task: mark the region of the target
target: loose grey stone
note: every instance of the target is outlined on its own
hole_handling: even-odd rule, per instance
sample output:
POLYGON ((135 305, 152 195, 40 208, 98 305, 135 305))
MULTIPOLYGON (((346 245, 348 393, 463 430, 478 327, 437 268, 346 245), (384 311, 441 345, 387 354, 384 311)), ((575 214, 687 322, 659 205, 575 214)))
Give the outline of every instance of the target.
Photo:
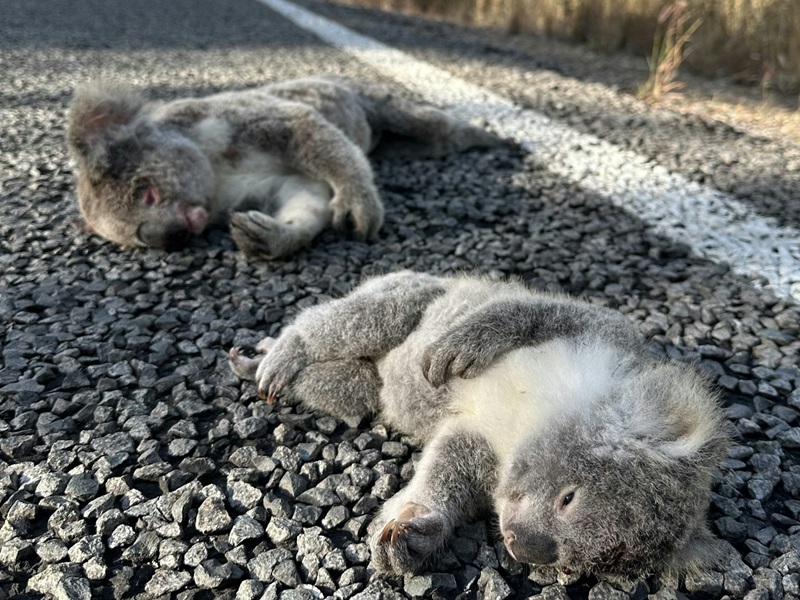
POLYGON ((365 564, 369 559, 369 549, 367 545, 363 543, 354 543, 345 547, 344 554, 347 561, 352 564, 365 564))
POLYGON ((508 584, 496 570, 487 566, 482 569, 478 583, 478 587, 486 598, 495 598, 502 600, 508 597, 512 594, 512 590, 508 584))
POLYGON ((134 451, 134 445, 133 440, 130 435, 124 432, 118 432, 109 435, 94 439, 91 442, 92 448, 107 455, 112 455, 121 452, 130 453, 134 451))
POLYGON ((330 570, 340 572, 346 570, 347 564, 343 551, 337 548, 327 553, 322 559, 321 566, 330 570))
POLYGON ((270 521, 266 529, 266 533, 273 543, 279 546, 284 545, 294 540, 299 535, 302 530, 300 524, 285 518, 274 516, 270 521))
POLYGON ((29 540, 17 538, 13 538, 0 544, 0 565, 4 565, 9 567, 13 567, 19 562, 33 554, 34 548, 33 543, 29 540))
POLYGON ((59 600, 91 600, 91 590, 88 579, 79 575, 79 570, 71 563, 48 566, 46 569, 28 580, 28 587, 32 590, 51 596, 59 600))
POLYGON ((299 504, 294 507, 294 511, 291 518, 296 521, 305 525, 315 525, 322 515, 322 509, 317 507, 307 505, 299 504))
POLYGON ((37 543, 34 550, 44 563, 53 563, 62 561, 67 556, 68 552, 66 545, 59 538, 51 538, 37 543))
POLYGON ((191 579, 191 575, 183 571, 168 570, 158 569, 147 582, 145 586, 145 591, 153 597, 157 597, 166 594, 172 594, 182 589, 191 579))
POLYGON ((265 436, 269 431, 269 424, 267 420, 260 417, 248 417, 235 423, 234 428, 235 432, 243 439, 256 439, 265 436))
POLYGON ((768 589, 762 588, 757 588, 749 591, 745 595, 743 600, 770 600, 770 593, 768 589))
POLYGON ((97 581, 105 579, 108 571, 107 566, 101 557, 97 556, 93 557, 83 564, 83 569, 88 579, 97 581))
POLYGON ((226 529, 231 525, 232 520, 225 508, 224 503, 220 498, 210 497, 204 500, 198 509, 195 526, 200 533, 213 533, 222 531, 226 529))
POLYGON ((215 589, 224 584, 227 580, 240 578, 243 572, 236 566, 229 563, 223 564, 214 559, 209 559, 202 562, 194 571, 194 581, 201 589, 215 589))
POLYGON ((292 555, 290 551, 284 548, 274 548, 258 554, 251 560, 247 563, 247 568, 253 579, 265 583, 272 583, 274 579, 272 572, 276 565, 283 561, 293 559, 292 555))
POLYGON ((254 600, 260 596, 264 590, 264 584, 259 581, 248 579, 241 582, 236 594, 235 600, 254 600))
POLYGON ((723 574, 710 571, 702 574, 687 574, 684 584, 686 588, 689 592, 696 592, 708 594, 714 596, 719 596, 723 588, 723 574))
POLYGON ((795 572, 785 575, 782 579, 782 584, 785 594, 789 594, 800 595, 800 573, 795 572))
POLYGON ((793 573, 800 573, 800 550, 792 550, 770 562, 770 567, 775 570, 784 575, 787 575, 793 573))
POLYGON ((38 485, 36 487, 36 495, 42 497, 49 497, 63 493, 69 480, 68 477, 60 473, 46 473, 39 481, 38 485))
POLYGON ((547 585, 542 590, 540 596, 541 600, 569 600, 569 596, 565 587, 560 584, 547 585))
POLYGON ((187 566, 196 567, 208 558, 208 549, 204 542, 197 542, 190 547, 186 552, 184 556, 184 562, 187 566))
POLYGON ((323 508, 340 504, 339 496, 333 491, 327 488, 315 487, 300 494, 296 499, 300 502, 323 508))
POLYGON ((276 565, 272 572, 273 577, 279 582, 288 587, 295 587, 300 584, 300 579, 296 564, 293 559, 287 559, 276 565))
POLYGON ((64 491, 65 495, 80 501, 85 501, 95 497, 99 489, 99 485, 91 474, 85 473, 86 474, 77 475, 71 478, 64 491))
POLYGON ((600 582, 592 587, 589 593, 589 600, 629 600, 629 596, 624 592, 613 587, 608 582, 600 582))
POLYGON ((63 504, 53 513, 48 521, 48 524, 52 530, 60 539, 66 543, 71 543, 76 541, 85 535, 87 527, 86 524, 73 506, 67 504, 63 504))
POLYGON ((322 520, 322 526, 326 529, 333 529, 339 526, 349 518, 349 511, 345 506, 338 505, 330 508, 325 516, 322 520))
POLYGON ((262 537, 265 531, 263 526, 253 518, 246 515, 241 515, 235 519, 228 537, 229 542, 236 547, 244 541, 262 537))
POLYGON ((75 544, 69 550, 69 556, 71 561, 77 563, 83 563, 94 557, 99 557, 103 556, 105 549, 100 535, 91 535, 83 538, 75 544))
POLYGON ((97 518, 112 508, 114 501, 114 497, 111 493, 107 493, 92 500, 86 504, 81 513, 84 518, 97 518))
MULTIPOLYGON (((157 554, 159 542, 159 537, 154 531, 141 531, 136 539, 123 553, 123 559, 129 560, 137 564, 142 564, 151 561, 157 554)), ((122 525, 123 528, 128 526, 122 525)))
POLYGON ((763 588, 768 590, 772 598, 776 600, 783 597, 782 579, 781 575, 775 570, 768 568, 761 567, 756 569, 753 575, 753 581, 756 587, 763 588))
POLYGON ((227 485, 227 495, 230 505, 236 510, 243 513, 253 508, 261 503, 263 496, 262 491, 255 487, 243 481, 237 481, 227 485))
POLYGON ((308 483, 304 477, 295 473, 287 471, 282 477, 278 486, 281 490, 285 491, 288 495, 294 498, 303 493, 308 487, 308 483))

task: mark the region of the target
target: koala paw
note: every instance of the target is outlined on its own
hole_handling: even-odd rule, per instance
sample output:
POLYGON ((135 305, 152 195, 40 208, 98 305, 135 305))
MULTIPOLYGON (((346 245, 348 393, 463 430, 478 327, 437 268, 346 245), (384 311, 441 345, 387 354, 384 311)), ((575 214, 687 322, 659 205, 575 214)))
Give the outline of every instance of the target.
POLYGON ((351 225, 356 237, 362 240, 373 240, 382 226, 384 214, 384 207, 373 185, 357 191, 343 192, 338 192, 331 202, 331 207, 333 214, 333 226, 338 229, 346 229, 351 225))
POLYGON ((467 379, 475 377, 484 371, 491 363, 495 356, 491 349, 489 344, 484 345, 480 339, 474 339, 468 331, 455 330, 447 334, 426 348, 423 354, 422 363, 422 373, 426 380, 434 387, 439 387, 452 378, 459 377, 467 379))
POLYGON ((300 371, 309 365, 310 361, 305 351, 305 347, 301 339, 297 335, 285 334, 273 343, 269 343, 264 340, 258 345, 269 346, 268 351, 258 366, 255 377, 259 396, 270 404, 274 404, 300 371))
POLYGON ((275 338, 265 337, 255 346, 256 355, 252 357, 243 356, 241 347, 231 348, 228 353, 228 362, 231 369, 237 376, 243 379, 251 381, 255 381, 258 367, 275 342, 275 338))
POLYGON ((373 560, 376 567, 381 572, 398 574, 415 573, 419 572, 427 562, 442 546, 445 540, 446 531, 444 515, 440 512, 414 502, 405 502, 393 518, 385 519, 383 514, 375 520, 376 525, 386 521, 382 529, 374 531, 370 542, 373 560))
POLYGON ((267 214, 253 210, 243 212, 236 212, 231 214, 229 219, 230 231, 238 248, 248 257, 261 258, 269 260, 281 257, 287 253, 286 244, 286 227, 267 214))

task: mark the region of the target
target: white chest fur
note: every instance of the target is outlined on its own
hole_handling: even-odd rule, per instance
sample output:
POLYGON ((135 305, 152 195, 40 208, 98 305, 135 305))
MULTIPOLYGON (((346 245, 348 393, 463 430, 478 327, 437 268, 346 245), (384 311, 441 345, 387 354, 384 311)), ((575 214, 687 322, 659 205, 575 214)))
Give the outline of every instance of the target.
POLYGON ((253 150, 248 150, 233 160, 221 159, 214 164, 216 175, 216 197, 221 207, 233 208, 248 199, 257 200, 274 197, 285 180, 292 172, 286 168, 280 158, 270 153, 253 150))
POLYGON ((524 348, 509 353, 482 375, 474 379, 456 379, 453 384, 453 409, 456 415, 446 426, 469 430, 481 434, 491 443, 501 460, 508 456, 518 443, 555 419, 575 411, 583 411, 614 387, 620 357, 612 347, 598 343, 583 345, 558 340, 537 346, 524 348))
POLYGON ((211 160, 216 175, 215 199, 221 210, 233 209, 245 201, 250 200, 256 201, 263 207, 262 201, 275 196, 287 177, 297 173, 288 168, 278 155, 249 147, 231 148, 232 132, 230 125, 222 119, 208 117, 195 126, 194 137, 202 149, 211 160))

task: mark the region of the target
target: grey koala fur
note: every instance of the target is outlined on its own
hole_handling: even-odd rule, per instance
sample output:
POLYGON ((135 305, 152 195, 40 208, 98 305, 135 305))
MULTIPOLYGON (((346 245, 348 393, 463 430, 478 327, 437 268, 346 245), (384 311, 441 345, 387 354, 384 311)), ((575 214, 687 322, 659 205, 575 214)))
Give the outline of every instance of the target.
POLYGON ((367 280, 346 297, 304 310, 276 339, 263 339, 252 359, 233 348, 228 361, 238 376, 256 381, 260 395, 272 402, 281 395, 337 417, 375 414, 386 423, 425 444, 415 475, 406 487, 385 503, 369 530, 373 560, 377 570, 397 574, 416 572, 428 566, 456 527, 495 509, 506 548, 519 561, 548 568, 615 578, 659 574, 672 577, 706 568, 721 558, 722 548, 709 531, 705 518, 713 474, 728 445, 728 426, 706 382, 687 365, 654 361, 631 323, 622 314, 565 296, 535 292, 518 283, 501 283, 475 278, 440 278, 407 271, 367 280))
POLYGON ((90 85, 76 91, 69 114, 68 144, 77 164, 77 193, 80 210, 90 230, 123 246, 153 246, 171 250, 182 246, 211 223, 228 219, 237 246, 249 257, 270 258, 286 256, 307 244, 330 223, 339 229, 351 224, 358 238, 373 239, 382 225, 384 212, 366 154, 376 148, 384 132, 398 137, 384 148, 389 155, 437 156, 478 146, 490 147, 508 143, 488 132, 460 121, 439 110, 403 99, 375 84, 341 77, 317 77, 294 80, 249 90, 150 104, 128 87, 105 83, 90 85))

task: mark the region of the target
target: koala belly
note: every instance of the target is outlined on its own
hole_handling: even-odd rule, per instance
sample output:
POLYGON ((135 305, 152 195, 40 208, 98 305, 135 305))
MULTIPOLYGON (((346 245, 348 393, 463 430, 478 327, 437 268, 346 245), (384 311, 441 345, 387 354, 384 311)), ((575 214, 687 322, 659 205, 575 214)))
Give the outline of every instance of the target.
POLYGON ((221 160, 214 164, 217 180, 215 192, 218 204, 222 210, 258 210, 272 215, 293 200, 301 199, 306 195, 317 197, 327 202, 333 195, 329 186, 324 182, 316 180, 287 167, 277 155, 260 151, 250 150, 233 160, 221 160))
POLYGON ((612 346, 599 342, 586 344, 562 340, 555 340, 538 346, 521 348, 507 354, 480 376, 472 379, 456 379, 451 382, 451 416, 440 427, 478 433, 489 441, 501 461, 512 455, 517 444, 545 427, 554 419, 585 409, 608 393, 617 383, 615 372, 619 372, 620 355, 612 346))

